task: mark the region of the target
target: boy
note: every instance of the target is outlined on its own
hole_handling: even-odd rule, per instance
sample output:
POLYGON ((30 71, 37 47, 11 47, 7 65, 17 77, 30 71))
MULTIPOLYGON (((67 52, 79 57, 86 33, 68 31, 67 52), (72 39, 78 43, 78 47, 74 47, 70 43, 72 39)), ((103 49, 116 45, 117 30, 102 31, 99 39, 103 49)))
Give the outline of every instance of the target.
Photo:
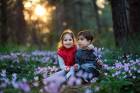
POLYGON ((100 62, 99 61, 99 60, 95 54, 94 55, 94 50, 92 49, 93 50, 88 50, 88 46, 92 43, 93 38, 92 34, 88 31, 80 31, 78 34, 78 42, 79 48, 76 53, 75 63, 74 67, 79 71, 77 73, 82 70, 82 73, 80 77, 82 77, 85 81, 89 82, 93 77, 95 77, 99 76, 99 70, 102 66, 100 62))

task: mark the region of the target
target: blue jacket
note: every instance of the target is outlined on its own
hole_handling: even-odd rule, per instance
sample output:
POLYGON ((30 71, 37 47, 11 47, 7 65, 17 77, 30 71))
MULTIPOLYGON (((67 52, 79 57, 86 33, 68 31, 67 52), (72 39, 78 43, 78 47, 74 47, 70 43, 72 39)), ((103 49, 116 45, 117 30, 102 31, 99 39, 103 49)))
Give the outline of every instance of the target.
POLYGON ((94 54, 94 50, 86 50, 78 49, 76 53, 76 57, 75 60, 76 62, 75 63, 79 65, 79 69, 82 70, 87 71, 85 72, 91 73, 98 74, 97 68, 98 69, 97 67, 97 63, 98 57, 94 54))

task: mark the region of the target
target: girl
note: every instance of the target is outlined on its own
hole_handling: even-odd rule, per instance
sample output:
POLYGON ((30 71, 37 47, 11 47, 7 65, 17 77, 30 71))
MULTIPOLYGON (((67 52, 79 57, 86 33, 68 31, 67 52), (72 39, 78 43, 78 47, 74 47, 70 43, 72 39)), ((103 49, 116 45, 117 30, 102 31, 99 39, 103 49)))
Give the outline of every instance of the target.
POLYGON ((60 66, 61 71, 55 73, 51 76, 48 78, 47 79, 48 81, 52 81, 57 80, 55 79, 59 76, 60 77, 64 77, 66 81, 71 75, 74 75, 74 69, 73 65, 76 64, 73 62, 75 62, 74 58, 75 59, 76 50, 77 50, 75 38, 74 33, 70 30, 68 29, 66 30, 61 34, 60 41, 58 44, 58 48, 57 52, 58 58, 59 68, 60 66))
POLYGON ((73 66, 75 61, 75 54, 77 49, 76 44, 74 33, 70 30, 68 29, 66 30, 65 30, 62 34, 60 38, 60 41, 58 47, 58 52, 57 50, 59 64, 60 68, 66 72, 66 78, 68 78, 72 75, 74 74, 74 70, 73 66))

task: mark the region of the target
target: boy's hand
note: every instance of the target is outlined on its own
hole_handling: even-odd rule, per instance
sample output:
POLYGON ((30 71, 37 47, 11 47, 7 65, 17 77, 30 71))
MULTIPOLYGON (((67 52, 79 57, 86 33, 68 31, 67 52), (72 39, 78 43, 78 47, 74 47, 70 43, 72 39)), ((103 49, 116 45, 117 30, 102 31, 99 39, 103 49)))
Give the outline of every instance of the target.
POLYGON ((103 62, 101 60, 97 60, 97 64, 102 67, 103 67, 103 62))
POLYGON ((91 45, 88 45, 87 49, 89 50, 94 49, 94 48, 93 44, 89 44, 91 45))

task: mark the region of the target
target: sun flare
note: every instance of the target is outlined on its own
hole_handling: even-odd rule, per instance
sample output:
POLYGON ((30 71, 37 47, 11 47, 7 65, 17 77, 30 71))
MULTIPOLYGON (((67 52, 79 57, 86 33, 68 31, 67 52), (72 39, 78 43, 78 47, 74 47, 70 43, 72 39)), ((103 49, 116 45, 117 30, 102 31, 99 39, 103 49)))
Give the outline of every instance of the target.
POLYGON ((46 14, 46 11, 44 7, 40 5, 38 5, 36 6, 34 11, 37 16, 42 16, 46 14))
POLYGON ((36 25, 40 30, 41 28, 41 33, 47 33, 50 31, 45 29, 50 29, 47 27, 51 27, 49 26, 52 20, 52 15, 54 12, 56 8, 55 6, 48 5, 50 4, 47 2, 47 0, 25 0, 23 4, 24 4, 24 12, 23 10, 24 14, 24 17, 28 24, 31 24, 36 23, 36 25), (42 26, 37 26, 40 25, 42 26))

